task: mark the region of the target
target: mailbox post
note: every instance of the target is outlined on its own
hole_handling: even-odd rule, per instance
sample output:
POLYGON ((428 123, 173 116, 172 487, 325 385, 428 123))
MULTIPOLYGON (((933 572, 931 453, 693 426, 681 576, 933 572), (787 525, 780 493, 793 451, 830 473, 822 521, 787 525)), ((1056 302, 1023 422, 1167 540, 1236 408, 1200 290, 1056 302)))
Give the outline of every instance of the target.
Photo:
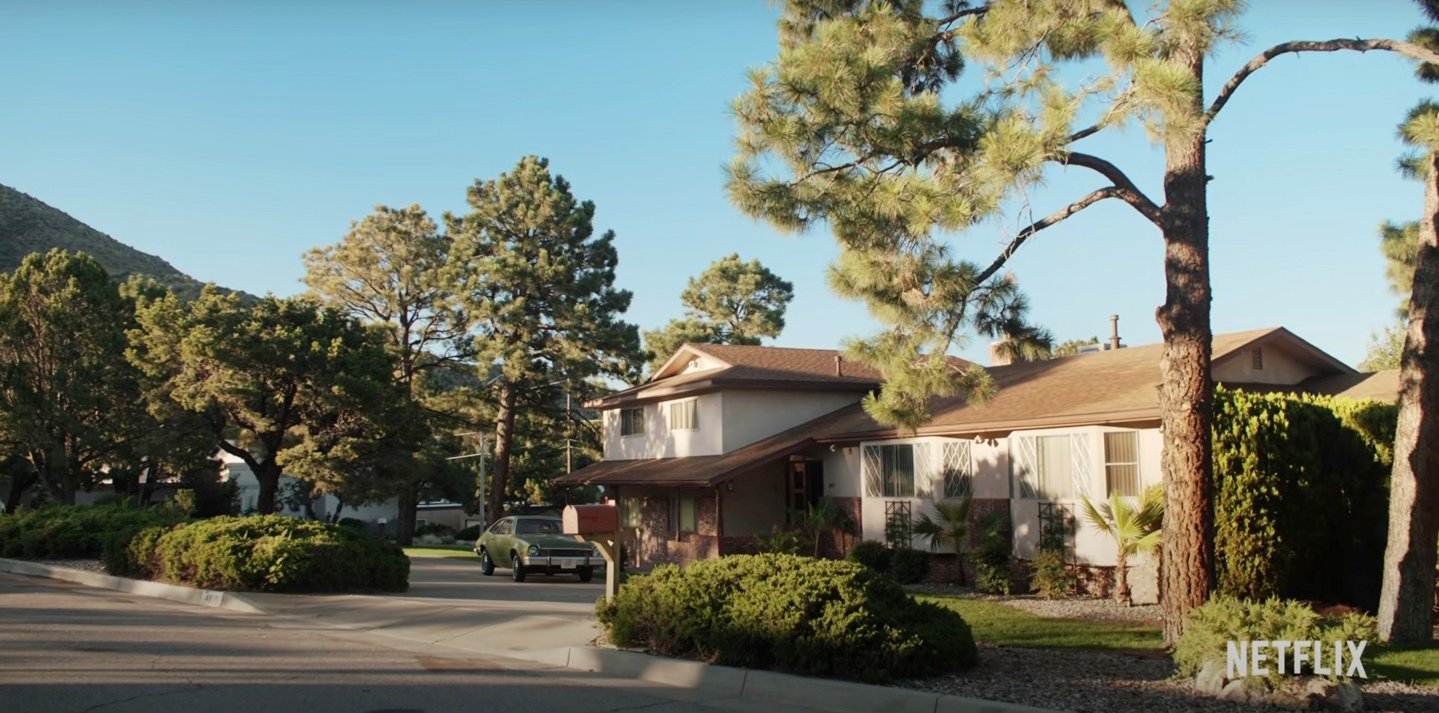
POLYGON ((607 601, 612 601, 617 594, 619 582, 619 563, 620 533, 618 512, 614 504, 566 506, 562 514, 563 533, 577 536, 579 540, 593 543, 599 550, 606 561, 606 572, 605 593, 607 601))

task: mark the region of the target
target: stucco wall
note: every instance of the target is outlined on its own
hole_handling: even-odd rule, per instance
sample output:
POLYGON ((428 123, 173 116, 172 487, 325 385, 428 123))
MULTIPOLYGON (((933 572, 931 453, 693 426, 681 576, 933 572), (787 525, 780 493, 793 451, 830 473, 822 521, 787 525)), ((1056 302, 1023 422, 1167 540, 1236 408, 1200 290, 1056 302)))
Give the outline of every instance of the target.
POLYGON ((644 408, 645 433, 628 436, 620 436, 620 408, 602 411, 604 435, 604 452, 606 460, 646 459, 720 454, 722 446, 724 395, 717 392, 697 396, 698 428, 672 431, 669 427, 669 409, 671 404, 688 399, 646 404, 639 408, 644 408))
POLYGON ((857 393, 835 392, 733 390, 724 393, 724 419, 722 436, 723 450, 727 453, 858 401, 861 395, 857 393))
POLYGON ((723 534, 727 536, 745 536, 767 531, 775 524, 783 524, 785 516, 785 502, 784 487, 787 463, 771 462, 746 472, 732 480, 733 490, 725 485, 722 497, 723 534))

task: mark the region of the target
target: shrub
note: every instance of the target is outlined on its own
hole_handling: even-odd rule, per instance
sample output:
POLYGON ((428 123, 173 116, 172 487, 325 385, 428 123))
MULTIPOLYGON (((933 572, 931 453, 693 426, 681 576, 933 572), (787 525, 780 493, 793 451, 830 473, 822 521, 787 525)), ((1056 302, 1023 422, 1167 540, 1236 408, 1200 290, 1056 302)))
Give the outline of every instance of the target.
POLYGON ((457 542, 471 543, 475 542, 483 531, 480 525, 476 524, 465 528, 459 531, 454 535, 457 542))
POLYGON ((979 518, 977 530, 977 542, 971 554, 975 569, 975 585, 982 591, 998 594, 1010 594, 1013 588, 1010 567, 1011 558, 1010 521, 1007 511, 996 510, 987 512, 979 518))
POLYGON ((892 552, 890 564, 890 573, 897 582, 904 585, 921 583, 928 573, 930 555, 926 552, 909 548, 898 548, 892 552))
POLYGON ((1218 592, 1254 600, 1274 597, 1343 602, 1367 609, 1377 606, 1387 523, 1387 474, 1397 415, 1393 405, 1317 396, 1248 393, 1220 389, 1216 391, 1214 435, 1215 556, 1218 592))
POLYGON ((338 521, 338 525, 360 531, 367 531, 369 526, 367 522, 357 518, 343 517, 338 521))
POLYGON ((151 525, 169 524, 183 520, 184 516, 166 508, 138 508, 120 501, 105 505, 87 506, 51 505, 13 515, 0 516, 0 556, 39 559, 84 558, 102 558, 109 543, 119 535, 131 534, 151 525))
POLYGON ((775 525, 767 532, 761 532, 756 535, 758 550, 763 553, 772 553, 797 555, 808 553, 811 548, 812 544, 800 531, 789 529, 782 529, 775 525))
MULTIPOLYGON (((1189 613, 1181 636, 1175 647, 1173 657, 1181 673, 1192 675, 1198 672, 1211 660, 1222 664, 1226 661, 1228 641, 1307 641, 1364 640, 1377 644, 1377 627, 1374 618, 1358 613, 1348 613, 1335 617, 1320 617, 1307 605, 1299 601, 1272 599, 1251 602, 1225 596, 1218 596, 1189 613)), ((1272 684, 1281 681, 1277 666, 1272 666, 1269 679, 1272 684)))
POLYGON ((1061 551, 1047 550, 1038 553, 1031 562, 1030 586, 1040 596, 1047 599, 1061 598, 1070 595, 1074 590, 1078 581, 1077 576, 1065 561, 1061 551))
POLYGON ((863 540, 854 544, 845 558, 849 561, 858 563, 875 572, 886 573, 890 571, 890 564, 893 551, 883 543, 877 541, 863 540))
POLYGON ((410 561, 398 546, 372 535, 327 523, 274 516, 223 517, 176 526, 169 530, 154 528, 137 533, 126 549, 125 569, 140 576, 206 588, 245 591, 293 592, 406 591, 410 561))
POLYGON ((697 658, 714 663, 875 682, 937 675, 971 667, 978 656, 968 626, 954 611, 911 599, 896 582, 855 563, 776 554, 732 556, 695 562, 683 568, 668 565, 656 568, 652 574, 630 579, 613 602, 597 604, 597 617, 618 646, 643 646, 662 654, 697 658))

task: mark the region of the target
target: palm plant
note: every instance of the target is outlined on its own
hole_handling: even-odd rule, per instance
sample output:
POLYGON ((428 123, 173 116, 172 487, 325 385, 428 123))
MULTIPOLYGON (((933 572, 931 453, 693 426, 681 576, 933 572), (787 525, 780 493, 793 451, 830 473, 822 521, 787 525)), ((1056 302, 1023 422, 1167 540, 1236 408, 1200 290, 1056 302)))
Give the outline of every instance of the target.
POLYGON ((1137 507, 1118 494, 1112 494, 1108 502, 1095 506, 1086 496, 1080 496, 1086 519, 1098 529, 1111 537, 1117 543, 1116 582, 1115 599, 1127 606, 1133 603, 1127 579, 1128 558, 1138 553, 1152 550, 1159 544, 1164 507, 1162 486, 1155 485, 1145 491, 1141 497, 1137 507))
POLYGON ((856 525, 852 516, 831 499, 823 498, 812 505, 795 519, 804 533, 813 549, 812 556, 819 559, 824 536, 834 530, 844 534, 853 534, 856 525))
POLYGON ((969 530, 969 519, 972 502, 971 496, 966 496, 961 500, 952 502, 938 501, 933 504, 938 519, 931 518, 928 513, 923 513, 913 526, 913 533, 930 537, 931 549, 937 549, 941 544, 948 543, 952 546, 957 560, 961 585, 966 584, 962 551, 964 542, 969 530))

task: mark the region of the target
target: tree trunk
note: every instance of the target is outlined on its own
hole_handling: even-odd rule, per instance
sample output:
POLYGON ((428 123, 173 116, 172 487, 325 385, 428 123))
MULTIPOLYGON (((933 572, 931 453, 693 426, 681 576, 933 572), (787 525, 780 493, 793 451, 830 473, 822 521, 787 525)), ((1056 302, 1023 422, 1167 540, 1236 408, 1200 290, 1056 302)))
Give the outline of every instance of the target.
POLYGON ((10 489, 5 502, 5 512, 14 514, 22 503, 25 493, 38 482, 38 477, 31 471, 23 471, 17 466, 13 466, 9 469, 10 481, 10 489))
POLYGON ((274 514, 276 507, 276 501, 280 485, 281 468, 272 455, 265 460, 259 463, 260 467, 254 473, 259 484, 259 493, 257 503, 257 512, 262 515, 274 514))
POLYGON ((1115 574, 1116 585, 1115 588, 1115 600, 1126 606, 1130 606, 1132 603, 1131 593, 1127 578, 1127 556, 1121 552, 1118 556, 1116 565, 1115 574))
POLYGON ((412 545, 415 527, 418 502, 418 484, 413 480, 407 478, 403 483, 397 497, 398 505, 396 524, 396 536, 398 544, 402 546, 412 545))
MULTIPOLYGON (((1166 505, 1162 536, 1166 550, 1161 584, 1165 642, 1172 645, 1179 638, 1187 612, 1208 600, 1213 577, 1212 443, 1211 436, 1213 386, 1211 373, 1212 337, 1210 322, 1211 293, 1209 272, 1206 156, 1204 133, 1172 135, 1166 143, 1165 204, 1163 219, 1165 254, 1166 300, 1155 315, 1163 337, 1161 403, 1163 440, 1162 467, 1166 505)), ((1195 51, 1188 64, 1197 81, 1202 79, 1203 55, 1195 51)), ((1194 111, 1203 113, 1202 94, 1196 93, 1194 111)))
POLYGON ((503 505, 507 489, 516 415, 515 410, 516 395, 513 384, 505 383, 501 389, 498 405, 495 446, 489 488, 488 523, 503 516, 503 505))
POLYGON ((1430 371, 1439 360, 1439 153, 1429 155, 1425 195, 1425 209, 1421 222, 1407 333, 1401 359, 1396 438, 1390 488, 1390 513, 1383 582, 1378 617, 1381 638, 1400 644, 1423 644, 1433 639, 1436 545, 1439 535, 1439 375, 1430 371))

